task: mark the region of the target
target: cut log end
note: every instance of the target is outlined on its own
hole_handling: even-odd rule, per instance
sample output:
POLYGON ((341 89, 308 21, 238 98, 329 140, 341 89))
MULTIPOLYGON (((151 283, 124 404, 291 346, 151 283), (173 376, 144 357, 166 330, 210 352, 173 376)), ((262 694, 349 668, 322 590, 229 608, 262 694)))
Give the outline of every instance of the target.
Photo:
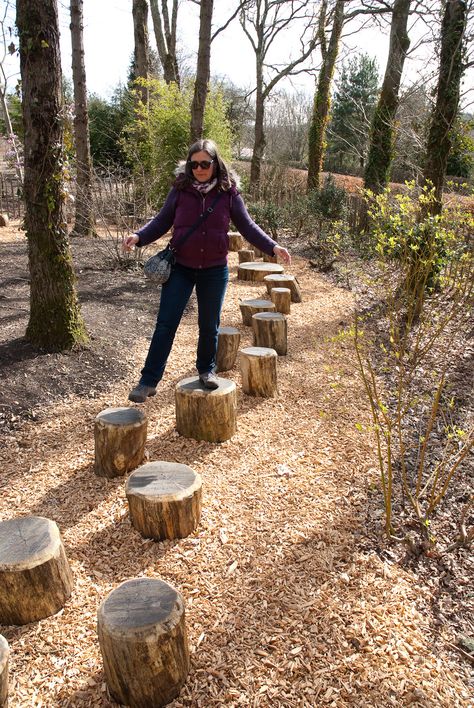
POLYGON ((134 469, 141 463, 144 457, 147 434, 147 419, 143 411, 133 407, 122 408, 107 408, 96 416, 94 428, 95 448, 95 473, 99 476, 104 476, 110 478, 121 476, 134 469))
POLYGON ((271 312, 275 311, 275 305, 271 300, 259 299, 248 299, 240 301, 239 305, 242 317, 242 321, 245 326, 252 326, 252 316, 257 313, 262 312, 271 312))
POLYGON ((269 295, 271 294, 271 288, 278 287, 289 288, 291 292, 291 302, 296 303, 302 302, 302 295, 300 286, 295 276, 281 273, 270 273, 265 276, 264 279, 269 295))
POLYGON ((0 623, 22 625, 53 615, 61 609, 72 592, 73 581, 57 525, 52 521, 43 517, 27 516, 0 523, 0 623))
POLYGON ((239 351, 239 359, 242 377, 242 389, 247 395, 266 397, 273 397, 277 395, 277 372, 276 367, 277 357, 277 353, 274 349, 262 347, 247 347, 239 351))
POLYGON ((270 296, 272 301, 275 305, 276 311, 285 314, 290 314, 291 308, 291 290, 288 288, 278 287, 274 287, 270 289, 270 296))
POLYGON ((194 531, 199 524, 201 513, 201 495, 202 481, 200 476, 186 465, 172 462, 156 461, 144 465, 131 474, 126 484, 126 495, 128 500, 132 524, 144 537, 158 540, 184 538, 194 531))
POLYGON ((234 382, 223 378, 218 378, 219 386, 214 390, 203 389, 198 377, 190 377, 179 382, 175 388, 176 420, 177 431, 185 437, 212 442, 222 442, 231 438, 236 430, 236 387, 234 382))
POLYGON ((264 280, 265 276, 272 274, 283 274, 284 268, 280 264, 263 262, 250 262, 248 263, 243 263, 238 266, 238 278, 242 280, 260 282, 264 280))
POLYGON ((181 595, 168 583, 154 578, 138 578, 124 582, 109 595, 99 608, 97 625, 100 648, 103 657, 105 678, 112 696, 121 704, 143 707, 148 706, 164 706, 177 697, 189 671, 189 651, 185 623, 184 603, 181 595))
POLYGON ((228 371, 234 367, 240 343, 240 331, 234 327, 220 327, 218 331, 218 343, 216 359, 216 372, 228 371))
POLYGON ((287 322, 286 318, 282 313, 276 312, 264 312, 253 315, 252 320, 252 324, 255 346, 270 348, 275 350, 279 356, 284 356, 287 354, 287 322))

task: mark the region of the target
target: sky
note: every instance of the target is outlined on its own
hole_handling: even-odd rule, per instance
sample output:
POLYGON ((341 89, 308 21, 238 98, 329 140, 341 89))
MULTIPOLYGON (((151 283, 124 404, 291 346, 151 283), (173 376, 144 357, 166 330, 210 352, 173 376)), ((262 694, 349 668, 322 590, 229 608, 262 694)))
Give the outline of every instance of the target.
MULTIPOLYGON (((133 50, 132 0, 84 0, 84 38, 87 84, 89 92, 109 98, 117 85, 126 81, 133 50)), ((255 81, 254 56, 248 40, 243 33, 236 19, 226 31, 221 33, 212 45, 211 58, 211 74, 230 78, 235 85, 244 88, 253 88, 255 81)), ((340 57, 351 51, 366 52, 377 59, 380 76, 384 73, 389 41, 388 30, 377 29, 358 31, 346 38, 340 57)), ((178 17, 179 45, 191 69, 195 67, 199 26, 199 7, 194 3, 182 0, 178 17)), ((69 3, 65 0, 58 0, 63 72, 66 77, 71 77, 71 60, 69 3)), ((408 84, 416 79, 420 70, 432 64, 432 70, 436 69, 435 63, 426 50, 420 50, 415 58, 407 61, 405 74, 408 84)), ((273 57, 281 61, 298 49, 299 40, 298 33, 286 32, 273 57)), ((285 85, 286 90, 303 90, 310 95, 314 88, 314 76, 301 75, 285 85)), ((216 0, 214 14, 215 19, 214 26, 220 25, 235 5, 235 0, 216 0)), ((13 90, 18 74, 18 62, 10 59, 7 66, 9 75, 8 88, 13 90)), ((14 19, 14 0, 0 0, 0 4, 10 8, 10 16, 14 19)), ((154 37, 150 18, 150 39, 154 47, 154 37)), ((466 78, 474 86, 472 75, 466 78)))

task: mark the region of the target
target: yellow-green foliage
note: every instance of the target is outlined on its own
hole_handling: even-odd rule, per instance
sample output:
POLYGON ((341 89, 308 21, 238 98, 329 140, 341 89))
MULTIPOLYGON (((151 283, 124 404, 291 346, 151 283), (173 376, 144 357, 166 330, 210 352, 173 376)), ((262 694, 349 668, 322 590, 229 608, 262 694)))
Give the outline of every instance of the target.
MULTIPOLYGON (((125 148, 134 168, 136 175, 143 176, 143 182, 147 185, 151 201, 155 209, 163 201, 172 183, 174 172, 179 161, 185 159, 189 146, 192 94, 192 84, 188 83, 180 90, 175 83, 167 84, 161 80, 150 80, 146 82, 149 90, 149 101, 147 106, 138 101, 133 122, 127 129, 128 136, 125 148)), ((211 88, 207 99, 204 117, 204 136, 215 141, 224 160, 231 157, 231 129, 226 117, 225 103, 221 92, 211 88)))

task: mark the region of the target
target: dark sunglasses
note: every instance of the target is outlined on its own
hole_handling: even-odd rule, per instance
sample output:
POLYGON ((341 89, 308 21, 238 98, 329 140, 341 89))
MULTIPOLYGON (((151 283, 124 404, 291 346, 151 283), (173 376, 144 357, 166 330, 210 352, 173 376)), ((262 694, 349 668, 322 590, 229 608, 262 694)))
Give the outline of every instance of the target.
POLYGON ((199 166, 203 169, 208 170, 211 165, 214 161, 214 160, 207 161, 209 160, 198 161, 197 161, 192 160, 187 162, 190 166, 192 170, 196 170, 199 166))

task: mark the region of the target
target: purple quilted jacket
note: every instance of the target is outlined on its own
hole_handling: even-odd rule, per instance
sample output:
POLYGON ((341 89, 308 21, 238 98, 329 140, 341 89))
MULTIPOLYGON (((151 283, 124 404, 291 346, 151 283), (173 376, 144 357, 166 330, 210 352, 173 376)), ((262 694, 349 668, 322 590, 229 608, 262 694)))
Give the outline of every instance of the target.
MULTIPOLYGON (((251 218, 237 189, 233 186, 228 192, 224 192, 215 206, 214 210, 198 228, 190 235, 182 246, 178 246, 176 253, 176 261, 185 266, 193 268, 205 268, 226 264, 229 244, 228 233, 230 220, 245 239, 268 255, 272 255, 276 242, 267 235, 251 218)), ((173 235, 170 243, 172 247, 197 220, 202 213, 212 204, 217 194, 216 187, 204 196, 190 186, 183 190, 171 189, 161 210, 152 220, 137 232, 139 239, 137 246, 141 247, 155 241, 165 234, 173 227, 173 235)))

